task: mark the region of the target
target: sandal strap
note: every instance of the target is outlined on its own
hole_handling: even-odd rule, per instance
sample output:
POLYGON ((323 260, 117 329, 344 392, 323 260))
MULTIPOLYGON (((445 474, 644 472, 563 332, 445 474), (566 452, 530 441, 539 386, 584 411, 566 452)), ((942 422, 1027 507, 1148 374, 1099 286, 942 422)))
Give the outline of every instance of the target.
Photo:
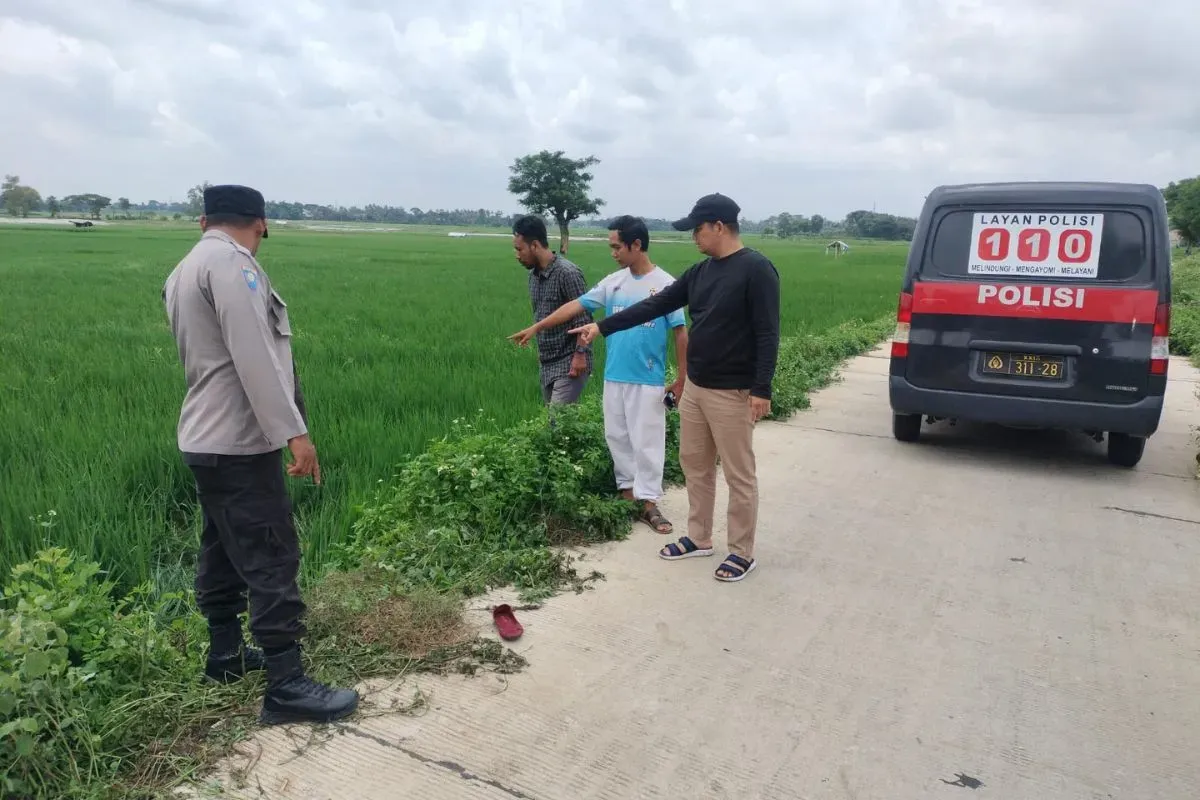
POLYGON ((735 554, 729 554, 718 568, 718 572, 722 571, 734 574, 735 577, 743 575, 747 572, 751 563, 735 554))
POLYGON ((688 536, 682 536, 675 542, 668 543, 664 548, 673 556, 679 556, 700 549, 688 536))
POLYGON ((646 521, 653 523, 657 521, 667 521, 660 508, 656 506, 651 510, 643 508, 641 512, 641 518, 646 521))
POLYGON ((724 561, 725 564, 731 564, 736 567, 740 568, 740 572, 744 572, 750 568, 751 562, 731 552, 724 561))

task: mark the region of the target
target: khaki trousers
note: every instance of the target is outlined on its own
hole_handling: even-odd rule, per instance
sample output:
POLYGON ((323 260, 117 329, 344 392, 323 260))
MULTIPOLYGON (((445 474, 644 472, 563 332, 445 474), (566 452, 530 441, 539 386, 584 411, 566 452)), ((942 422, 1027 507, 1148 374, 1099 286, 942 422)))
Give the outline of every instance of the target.
POLYGON ((730 551, 748 560, 753 558, 758 506, 758 492, 753 441, 754 424, 751 414, 748 390, 719 390, 700 388, 687 379, 680 404, 680 463, 685 476, 689 502, 688 535, 697 546, 704 547, 712 544, 715 501, 717 461, 719 455, 729 494, 727 517, 727 543, 730 551))

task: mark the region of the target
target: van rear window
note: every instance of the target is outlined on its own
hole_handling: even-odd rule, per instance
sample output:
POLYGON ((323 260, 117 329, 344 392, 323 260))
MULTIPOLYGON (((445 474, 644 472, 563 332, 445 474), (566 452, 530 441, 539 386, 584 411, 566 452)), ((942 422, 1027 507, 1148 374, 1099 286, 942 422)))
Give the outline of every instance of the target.
POLYGON ((929 258, 923 270, 927 275, 931 267, 940 277, 1002 278, 1009 280, 1127 282, 1147 274, 1149 243, 1146 228, 1141 218, 1133 212, 1115 210, 1054 212, 999 209, 995 211, 954 210, 947 213, 936 223, 929 258))

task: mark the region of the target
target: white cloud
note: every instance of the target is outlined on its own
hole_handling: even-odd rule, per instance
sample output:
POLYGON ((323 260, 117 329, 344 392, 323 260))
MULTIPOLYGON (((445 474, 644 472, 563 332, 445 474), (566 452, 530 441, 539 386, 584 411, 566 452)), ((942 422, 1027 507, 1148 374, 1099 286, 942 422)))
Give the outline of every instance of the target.
POLYGON ((756 0, 587 3, 582 0, 528 0, 516 5, 457 0, 428 3, 351 0, 232 6, 216 0, 116 0, 87 4, 58 0, 8 0, 0 14, 0 168, 51 195, 94 191, 140 199, 178 199, 199 180, 250 182, 271 198, 320 202, 518 209, 505 189, 511 160, 541 147, 600 157, 594 186, 608 212, 677 217, 702 193, 719 190, 736 197, 751 218, 787 211, 836 217, 861 206, 914 214, 927 191, 937 183, 1015 178, 1113 179, 1164 183, 1195 173, 1200 162, 1200 97, 1191 86, 1200 70, 1200 50, 1192 45, 1200 10, 1191 0, 1056 0, 823 0, 786 4, 756 0))

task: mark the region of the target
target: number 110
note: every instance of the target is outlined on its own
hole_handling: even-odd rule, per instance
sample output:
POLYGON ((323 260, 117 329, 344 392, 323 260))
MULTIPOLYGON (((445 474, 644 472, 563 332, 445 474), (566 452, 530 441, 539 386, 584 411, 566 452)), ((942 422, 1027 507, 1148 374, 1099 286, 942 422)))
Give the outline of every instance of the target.
MULTIPOLYGON (((1017 234, 1017 259, 1022 262, 1033 263, 1045 261, 1051 253, 1053 236, 1049 230, 1041 228, 1021 229, 1017 234)), ((1092 231, 1074 229, 1062 231, 1058 245, 1058 259, 1065 263, 1081 263, 1090 259, 1093 243, 1092 231)), ((988 228, 981 231, 977 246, 978 257, 985 261, 1003 261, 1009 256, 1012 232, 1003 228, 988 228)))

